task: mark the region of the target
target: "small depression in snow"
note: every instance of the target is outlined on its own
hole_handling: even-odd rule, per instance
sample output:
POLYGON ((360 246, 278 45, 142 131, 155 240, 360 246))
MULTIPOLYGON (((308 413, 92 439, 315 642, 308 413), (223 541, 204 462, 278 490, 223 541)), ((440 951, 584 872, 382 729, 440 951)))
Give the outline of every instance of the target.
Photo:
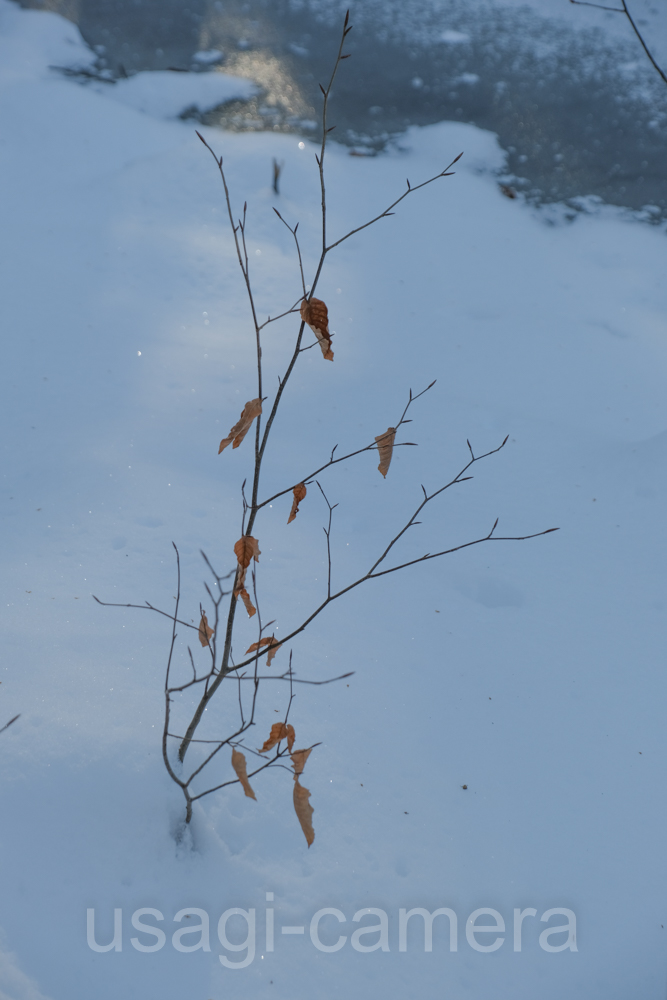
POLYGON ((458 580, 457 589, 467 598, 488 608, 515 607, 522 607, 525 602, 523 593, 512 584, 498 577, 487 576, 483 577, 466 576, 458 580))
POLYGON ((164 523, 160 518, 148 515, 146 516, 142 516, 135 519, 135 523, 143 527, 154 528, 162 526, 164 523))

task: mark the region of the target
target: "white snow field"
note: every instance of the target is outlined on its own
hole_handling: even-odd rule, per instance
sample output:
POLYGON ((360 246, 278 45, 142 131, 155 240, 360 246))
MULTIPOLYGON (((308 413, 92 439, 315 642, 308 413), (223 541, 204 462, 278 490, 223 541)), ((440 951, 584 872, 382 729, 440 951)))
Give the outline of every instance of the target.
POLYGON ((116 81, 115 85, 97 84, 95 90, 134 109, 159 118, 174 118, 192 109, 204 112, 224 102, 239 98, 247 100, 257 89, 250 81, 216 72, 206 73, 187 73, 163 71, 149 72, 139 72, 130 78, 116 81))
MULTIPOLYGON (((316 839, 309 850, 293 812, 290 774, 274 769, 255 779, 256 802, 234 786, 200 801, 184 838, 182 795, 165 773, 159 753, 169 622, 150 612, 101 607, 91 598, 174 607, 174 540, 182 557, 184 615, 196 620, 203 591, 202 547, 222 573, 234 567, 242 480, 251 473, 252 441, 218 456, 218 443, 256 393, 253 334, 215 165, 188 122, 156 118, 47 68, 93 61, 71 23, 0 0, 0 83, 2 378, 3 649, 0 724, 22 714, 0 738, 0 999, 5 1000, 242 1000, 357 1000, 378 995, 398 1000, 664 1000, 666 986, 667 766, 665 619, 667 409, 666 232, 600 206, 570 222, 503 196, 497 182, 504 158, 493 135, 456 123, 411 130, 394 152, 375 158, 353 157, 333 143, 327 153, 330 233, 340 236, 464 152, 455 174, 405 199, 395 214, 333 251, 318 288, 335 329, 333 365, 316 348, 302 353, 273 431, 262 496, 291 485, 339 449, 363 447, 397 421, 407 396, 437 378, 402 437, 420 446, 397 449, 386 481, 365 453, 319 479, 334 504, 333 573, 336 587, 364 573, 429 490, 453 477, 468 460, 467 437, 477 453, 509 443, 433 504, 397 547, 396 563, 484 536, 499 516, 499 535, 523 535, 558 526, 558 532, 528 541, 489 542, 372 582, 337 602, 292 643, 297 673, 316 680, 354 670, 353 678, 325 687, 299 687, 290 713, 300 747, 317 742, 302 779, 312 793, 316 839), (401 942, 399 910, 453 911, 434 918, 432 951, 425 951, 424 918, 413 914, 401 942), (94 910, 93 946, 87 943, 87 910, 94 910)), ((319 191, 313 143, 288 134, 228 134, 208 129, 205 137, 223 155, 237 214, 248 201, 249 252, 260 315, 279 313, 299 297, 294 246, 272 207, 298 228, 309 274, 319 248, 319 191), (271 158, 285 161, 279 198, 271 191, 271 158)), ((263 552, 257 572, 263 614, 285 635, 320 598, 326 586, 325 505, 315 485, 288 527, 289 496, 265 509, 254 528, 263 552)), ((298 327, 291 317, 265 330, 266 393, 271 401, 298 327)), ((261 741, 286 707, 286 685, 267 682, 262 688, 255 737, 261 741)), ((235 709, 223 686, 200 733, 222 731, 235 709)), ((220 782, 232 774, 228 757, 214 765, 220 782)), ((257 637, 252 624, 240 622, 239 643, 257 637)), ((287 666, 284 647, 271 669, 287 666)))

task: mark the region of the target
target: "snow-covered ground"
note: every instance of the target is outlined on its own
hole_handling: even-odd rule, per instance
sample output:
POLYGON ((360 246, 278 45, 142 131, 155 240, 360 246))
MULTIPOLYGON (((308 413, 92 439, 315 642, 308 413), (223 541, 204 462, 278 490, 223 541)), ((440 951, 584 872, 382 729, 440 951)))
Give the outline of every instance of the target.
MULTIPOLYGON (((456 173, 407 199, 396 214, 335 251, 319 286, 335 331, 333 365, 316 349, 302 354, 276 428, 264 486, 273 493, 311 470, 336 445, 351 451, 396 422, 408 392, 439 381, 415 407, 408 437, 420 446, 397 450, 386 481, 368 454, 321 477, 335 510, 334 579, 341 584, 367 568, 428 489, 441 485, 466 463, 468 437, 477 452, 509 443, 431 508, 398 550, 401 560, 481 536, 499 515, 501 534, 520 535, 560 526, 545 538, 483 545, 367 585, 336 604, 294 644, 295 668, 313 680, 354 669, 349 683, 299 689, 291 713, 300 746, 321 741, 307 765, 317 839, 309 851, 292 810, 290 775, 276 770, 255 781, 256 803, 235 786, 200 802, 185 841, 173 838, 183 805, 160 760, 163 676, 170 624, 152 613, 99 607, 90 597, 171 607, 175 584, 172 539, 181 550, 186 608, 193 619, 203 594, 200 548, 226 573, 238 535, 240 484, 249 471, 250 447, 217 455, 218 443, 255 391, 251 326, 214 164, 188 122, 161 120, 52 71, 50 65, 91 65, 71 23, 0 0, 0 146, 2 199, 3 649, 0 725, 19 711, 21 718, 1 737, 0 1000, 116 1000, 120 997, 257 998, 465 997, 474 1000, 660 1000, 665 996, 667 756, 664 638, 667 448, 665 233, 602 207, 567 223, 502 196, 496 179, 505 159, 492 134, 450 123, 409 132, 402 149, 370 160, 332 146, 328 154, 331 233, 342 234, 463 151, 456 173), (458 918, 457 951, 451 951, 447 916, 435 919, 432 952, 425 952, 421 917, 411 917, 406 951, 399 950, 399 910, 450 908, 458 918), (209 914, 211 951, 178 952, 172 940, 190 907, 209 914), (96 942, 111 943, 115 910, 122 911, 122 950, 95 952, 86 941, 86 912, 94 908, 96 942), (387 950, 359 951, 382 941, 379 931, 354 940, 368 907, 387 913, 387 950), (230 908, 229 942, 242 943, 254 909, 257 948, 233 951, 218 941, 217 920, 230 908), (160 913, 142 918, 167 933, 163 948, 141 952, 160 940, 132 926, 133 913, 147 907, 160 913), (564 932, 539 940, 545 928, 567 924, 569 910, 577 931, 576 952, 564 932), (476 925, 504 923, 505 932, 473 934, 466 921, 482 907, 476 925), (275 950, 266 949, 266 908, 275 910, 275 950), (515 950, 514 909, 525 911, 520 951, 515 950), (319 934, 311 938, 311 919, 326 907, 319 934)), ((290 237, 270 209, 298 222, 309 267, 317 254, 319 193, 312 145, 293 136, 206 131, 209 142, 224 155, 237 212, 248 199, 249 248, 260 312, 276 314, 298 298, 298 275, 290 237), (270 190, 273 157, 285 162, 279 199, 270 190)), ((323 592, 325 506, 312 489, 295 523, 286 526, 289 500, 278 501, 259 518, 261 608, 284 635, 323 592)), ((266 334, 267 392, 273 393, 296 329, 285 320, 266 334)), ((286 703, 283 684, 265 686, 256 731, 261 740, 286 703)), ((224 723, 228 706, 221 699, 209 724, 224 723)))
POLYGON ((190 110, 205 111, 233 99, 248 99, 257 90, 250 81, 218 73, 177 73, 166 71, 140 72, 130 78, 118 80, 113 84, 98 83, 95 87, 97 91, 130 107, 158 118, 174 118, 190 110))

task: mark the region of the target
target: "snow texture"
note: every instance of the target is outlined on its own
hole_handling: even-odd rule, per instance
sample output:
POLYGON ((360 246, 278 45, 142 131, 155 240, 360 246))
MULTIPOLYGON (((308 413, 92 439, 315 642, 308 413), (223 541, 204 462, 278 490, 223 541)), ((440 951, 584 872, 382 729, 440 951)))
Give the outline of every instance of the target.
MULTIPOLYGON (((187 835, 176 842, 183 805, 161 762, 162 690, 170 623, 149 612, 99 607, 91 598, 172 607, 175 583, 172 539, 182 554, 184 615, 198 619, 203 548, 224 573, 232 567, 251 446, 217 455, 218 442, 256 393, 251 325, 215 166, 188 124, 119 103, 48 68, 93 65, 91 56, 69 22, 0 0, 0 153, 5 195, 0 206, 2 341, 3 656, 0 722, 22 715, 1 737, 0 998, 12 1000, 108 1000, 139 996, 201 1000, 455 997, 476 1000, 662 1000, 665 990, 667 766, 664 645, 667 446, 665 233, 590 201, 572 223, 503 196, 497 181, 505 159, 493 135, 456 122, 410 130, 401 147, 379 158, 354 157, 332 144, 327 155, 330 234, 336 237, 380 211, 406 188, 436 173, 463 149, 456 173, 409 197, 392 216, 344 244, 331 257, 317 292, 328 304, 336 361, 325 364, 317 347, 301 355, 274 432, 262 488, 273 493, 317 468, 335 444, 352 451, 395 424, 408 393, 439 382, 415 407, 408 437, 420 447, 397 449, 386 481, 367 454, 321 477, 335 510, 334 579, 341 585, 366 569, 428 490, 444 483, 468 461, 467 437, 478 454, 511 437, 503 451, 476 467, 474 480, 446 493, 397 547, 397 561, 483 536, 499 515, 499 534, 522 535, 558 525, 561 531, 532 541, 487 543, 359 588, 320 617, 294 645, 295 669, 314 680, 354 669, 349 683, 299 689, 290 715, 300 747, 321 741, 305 768, 317 838, 309 851, 291 808, 291 776, 276 770, 255 781, 256 803, 234 786, 199 802, 187 835), (433 952, 425 952, 419 917, 412 918, 405 952, 399 951, 398 910, 449 907, 458 917, 458 951, 450 951, 446 916, 434 923, 433 952), (224 910, 257 910, 257 953, 223 948, 215 931, 224 910), (210 951, 178 952, 172 943, 177 912, 190 906, 210 915, 210 951), (579 950, 547 951, 538 942, 552 908, 573 911, 579 950), (465 921, 480 907, 498 911, 507 930, 476 938, 501 945, 488 954, 470 946, 465 921), (388 913, 388 951, 354 949, 353 932, 377 921, 368 908, 388 913), (86 911, 94 908, 96 942, 112 942, 115 908, 122 911, 122 951, 95 952, 86 943, 86 911), (322 952, 310 940, 310 918, 323 907, 342 911, 321 920, 321 941, 348 938, 338 952, 322 952), (131 926, 141 908, 160 911, 144 920, 167 933, 164 948, 146 953, 157 937, 131 926), (514 908, 526 908, 521 952, 513 950, 514 908), (275 909, 275 951, 265 948, 265 908, 275 909)), ((225 134, 208 128, 206 138, 224 157, 237 214, 248 200, 249 253, 260 316, 284 310, 300 295, 293 246, 271 207, 299 226, 308 273, 318 252, 319 192, 313 144, 278 134, 225 134), (279 200, 271 190, 273 157, 284 163, 279 200)), ((289 495, 265 509, 257 525, 261 609, 282 635, 310 609, 325 585, 324 505, 313 488, 288 527, 289 495)), ((297 326, 289 318, 267 329, 264 356, 268 394, 285 368, 297 326)), ((264 687, 256 732, 260 741, 286 706, 284 686, 264 687)), ((225 726, 231 706, 222 697, 207 713, 202 739, 225 726)), ((237 913, 226 926, 230 943, 242 944, 246 921, 237 913)), ((257 636, 241 621, 239 643, 257 636)))
POLYGON ((188 73, 164 71, 140 72, 128 79, 121 79, 111 86, 106 84, 98 85, 101 93, 129 107, 158 118, 169 118, 176 117, 193 108, 200 112, 205 112, 227 101, 238 99, 247 99, 257 92, 257 88, 251 81, 217 72, 201 73, 188 73))

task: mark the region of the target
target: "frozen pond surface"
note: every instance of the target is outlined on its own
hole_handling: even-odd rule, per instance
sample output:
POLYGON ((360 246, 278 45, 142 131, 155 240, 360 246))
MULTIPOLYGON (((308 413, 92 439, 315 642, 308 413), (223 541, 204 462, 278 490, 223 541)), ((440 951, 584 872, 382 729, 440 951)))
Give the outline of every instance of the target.
MULTIPOLYGON (((635 209, 653 205, 667 211, 666 139, 667 89, 648 63, 624 18, 563 4, 558 18, 546 17, 541 10, 448 0, 370 2, 352 8, 354 27, 349 46, 353 56, 339 77, 332 113, 340 142, 377 151, 409 125, 451 120, 471 122, 496 132, 509 154, 510 182, 539 200, 556 201, 591 195, 635 209)), ((75 20, 88 43, 99 48, 101 63, 117 76, 144 69, 209 68, 216 60, 228 72, 255 79, 263 88, 260 98, 228 104, 204 117, 205 123, 240 130, 306 131, 316 116, 318 85, 330 66, 343 6, 318 0, 31 0, 23 5, 48 8, 75 20)), ((660 47, 656 35, 667 16, 639 0, 636 12, 651 44, 660 47)))

